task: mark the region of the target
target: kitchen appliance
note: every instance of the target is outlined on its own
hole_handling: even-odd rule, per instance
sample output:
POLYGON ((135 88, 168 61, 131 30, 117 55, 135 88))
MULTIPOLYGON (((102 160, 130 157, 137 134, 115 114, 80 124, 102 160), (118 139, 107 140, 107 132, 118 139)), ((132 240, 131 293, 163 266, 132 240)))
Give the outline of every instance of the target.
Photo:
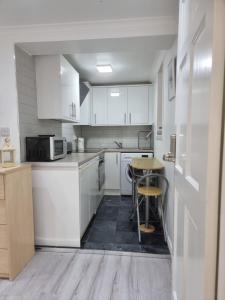
POLYGON ((80 137, 78 139, 78 152, 84 152, 84 138, 80 137))
POLYGON ((35 162, 36 161, 52 161, 60 159, 66 157, 67 153, 67 143, 65 138, 61 137, 56 137, 53 135, 38 135, 40 136, 32 137, 26 137, 26 160, 35 162))
POLYGON ((147 153, 121 153, 121 195, 132 195, 132 177, 129 170, 129 165, 132 161, 133 158, 138 157, 147 157, 151 158, 153 157, 153 153, 145 152, 147 153))
POLYGON ((99 191, 103 191, 103 187, 105 182, 105 165, 104 154, 103 154, 99 156, 98 174, 98 183, 99 191))

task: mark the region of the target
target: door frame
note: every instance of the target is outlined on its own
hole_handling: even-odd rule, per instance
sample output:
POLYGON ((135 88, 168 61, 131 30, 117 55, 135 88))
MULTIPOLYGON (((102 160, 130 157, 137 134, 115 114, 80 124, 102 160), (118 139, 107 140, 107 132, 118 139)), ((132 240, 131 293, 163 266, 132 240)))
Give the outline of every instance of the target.
MULTIPOLYGON (((220 300, 224 300, 225 290, 224 280, 225 276, 225 78, 224 76, 224 80, 223 103, 223 125, 221 153, 221 159, 220 182, 220 195, 218 223, 218 248, 217 269, 217 284, 216 299, 220 300)), ((225 73, 225 63, 224 65, 224 75, 225 73)))

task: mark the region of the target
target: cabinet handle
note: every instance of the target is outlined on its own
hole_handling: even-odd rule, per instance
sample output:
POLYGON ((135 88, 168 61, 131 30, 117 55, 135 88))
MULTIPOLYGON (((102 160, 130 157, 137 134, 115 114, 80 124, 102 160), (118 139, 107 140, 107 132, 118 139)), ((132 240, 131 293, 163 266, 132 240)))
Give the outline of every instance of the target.
POLYGON ((129 119, 131 125, 131 113, 129 113, 129 119))
POLYGON ((74 119, 76 119, 76 104, 74 102, 74 119))
POLYGON ((96 113, 94 114, 95 120, 95 125, 96 123, 96 113))
POLYGON ((126 124, 126 112, 124 115, 124 124, 126 124))
POLYGON ((71 118, 73 118, 73 102, 71 105, 71 118))
POLYGON ((118 152, 116 155, 116 163, 118 166, 118 152))

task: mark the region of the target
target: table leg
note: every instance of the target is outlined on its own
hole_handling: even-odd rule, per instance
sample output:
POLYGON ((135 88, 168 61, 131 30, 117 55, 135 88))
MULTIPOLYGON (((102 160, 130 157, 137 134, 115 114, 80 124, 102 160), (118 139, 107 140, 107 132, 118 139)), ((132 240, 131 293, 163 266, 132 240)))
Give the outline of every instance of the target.
POLYGON ((149 226, 149 199, 150 201, 149 197, 145 197, 145 227, 148 228, 149 226))

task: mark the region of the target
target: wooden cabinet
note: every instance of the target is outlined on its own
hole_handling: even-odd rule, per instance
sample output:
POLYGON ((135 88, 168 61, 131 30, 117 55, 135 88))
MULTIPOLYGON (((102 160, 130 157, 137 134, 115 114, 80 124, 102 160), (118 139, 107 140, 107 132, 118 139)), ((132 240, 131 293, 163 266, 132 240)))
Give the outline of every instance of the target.
POLYGON ((106 125, 111 126, 118 125, 122 126, 133 125, 149 125, 153 123, 153 100, 152 86, 148 85, 134 85, 130 86, 119 86, 97 87, 93 87, 92 106, 92 126, 106 125))
POLYGON ((32 190, 31 173, 31 169, 29 165, 22 165, 17 167, 9 169, 4 169, 0 168, 0 277, 3 277, 13 279, 23 268, 27 262, 31 259, 34 254, 34 236, 33 213, 32 190))
POLYGON ((118 152, 106 152, 105 155, 105 190, 109 192, 119 193, 120 191, 120 153, 118 152))
POLYGON ((107 88, 103 87, 93 87, 92 92, 92 124, 95 125, 107 125, 107 88))
POLYGON ((37 98, 38 112, 38 119, 52 119, 61 120, 65 122, 80 122, 80 97, 79 78, 79 74, 72 66, 63 56, 58 55, 40 56, 35 57, 36 71, 37 98))
POLYGON ((128 119, 128 124, 133 125, 142 125, 149 124, 149 87, 147 86, 131 86, 129 87, 128 88, 128 115, 129 121, 128 119))

